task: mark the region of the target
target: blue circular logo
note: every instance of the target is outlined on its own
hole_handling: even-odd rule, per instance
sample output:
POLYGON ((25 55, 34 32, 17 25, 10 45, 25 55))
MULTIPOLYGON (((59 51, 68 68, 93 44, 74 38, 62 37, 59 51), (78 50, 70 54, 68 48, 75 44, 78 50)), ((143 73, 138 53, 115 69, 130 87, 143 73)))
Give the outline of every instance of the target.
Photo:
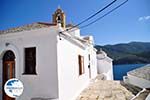
POLYGON ((15 78, 11 79, 10 79, 5 83, 4 88, 5 93, 10 97, 14 98, 18 97, 23 93, 23 89, 24 89, 23 85, 21 81, 15 78))

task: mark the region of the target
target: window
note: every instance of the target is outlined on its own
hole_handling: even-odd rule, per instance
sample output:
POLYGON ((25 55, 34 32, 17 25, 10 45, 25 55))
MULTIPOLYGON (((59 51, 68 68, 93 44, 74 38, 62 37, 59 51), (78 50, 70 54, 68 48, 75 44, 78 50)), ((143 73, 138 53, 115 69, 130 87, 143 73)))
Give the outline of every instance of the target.
POLYGON ((84 57, 80 55, 78 56, 79 66, 79 75, 85 74, 84 73, 84 57))
POLYGON ((25 48, 25 63, 24 74, 36 74, 36 48, 35 47, 31 47, 29 48, 25 48))

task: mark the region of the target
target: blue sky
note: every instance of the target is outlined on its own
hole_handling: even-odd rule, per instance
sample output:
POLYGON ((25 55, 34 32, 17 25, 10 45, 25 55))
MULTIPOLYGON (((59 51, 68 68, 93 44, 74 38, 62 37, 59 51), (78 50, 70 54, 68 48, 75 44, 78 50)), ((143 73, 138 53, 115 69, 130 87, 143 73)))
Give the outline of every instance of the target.
MULTIPOLYGON (((0 0, 0 30, 4 30, 5 29, 23 25, 32 23, 37 22, 51 22, 52 13, 57 9, 57 8, 59 4, 66 14, 67 18, 67 23, 71 23, 76 24, 78 23, 89 16, 97 11, 104 6, 112 1, 113 0, 0 0)), ((117 10, 105 17, 101 20, 92 25, 81 30, 83 36, 84 35, 93 35, 95 39, 95 43, 98 44, 103 45, 108 44, 125 43, 133 41, 135 41, 150 42, 150 0, 129 0, 127 3, 117 10)), ((108 9, 102 13, 101 13, 94 18, 92 19, 95 19, 101 16, 125 0, 118 0, 117 2, 108 9)))

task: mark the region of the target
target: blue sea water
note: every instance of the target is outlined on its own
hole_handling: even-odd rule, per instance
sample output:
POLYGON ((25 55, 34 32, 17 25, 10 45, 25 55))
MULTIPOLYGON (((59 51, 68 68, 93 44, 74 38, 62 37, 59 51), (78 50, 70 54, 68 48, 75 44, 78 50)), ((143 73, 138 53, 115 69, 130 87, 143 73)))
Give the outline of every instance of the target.
POLYGON ((123 76, 126 76, 128 71, 130 71, 140 67, 142 67, 147 64, 124 64, 122 65, 113 65, 114 81, 115 80, 123 80, 123 76))

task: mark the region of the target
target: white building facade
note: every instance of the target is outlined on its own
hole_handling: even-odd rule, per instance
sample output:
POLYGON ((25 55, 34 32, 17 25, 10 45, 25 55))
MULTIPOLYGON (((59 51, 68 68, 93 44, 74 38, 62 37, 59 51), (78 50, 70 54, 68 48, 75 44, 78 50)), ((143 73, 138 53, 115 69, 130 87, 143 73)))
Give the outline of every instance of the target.
POLYGON ((150 88, 150 64, 149 64, 147 65, 146 65, 142 67, 138 68, 128 72, 126 77, 125 75, 123 78, 123 79, 125 83, 128 83, 136 86, 142 88, 150 88))
POLYGON ((108 57, 106 53, 102 50, 99 50, 97 53, 97 66, 98 74, 102 74, 103 75, 105 80, 113 80, 113 62, 112 64, 113 60, 109 57, 108 57))
POLYGON ((65 14, 61 9, 57 9, 53 16, 53 24, 47 23, 35 23, 16 28, 11 29, 4 31, 0 31, 0 90, 0 100, 14 100, 7 96, 2 89, 6 81, 11 78, 16 78, 22 81, 24 86, 24 90, 23 94, 19 97, 15 99, 16 100, 33 100, 37 98, 43 98, 53 100, 72 100, 79 95, 79 94, 88 84, 90 79, 95 78, 97 74, 97 67, 96 50, 93 46, 93 40, 92 36, 84 37, 80 36, 80 31, 77 27, 75 30, 63 31, 66 29, 73 26, 66 27, 65 22, 65 14))

